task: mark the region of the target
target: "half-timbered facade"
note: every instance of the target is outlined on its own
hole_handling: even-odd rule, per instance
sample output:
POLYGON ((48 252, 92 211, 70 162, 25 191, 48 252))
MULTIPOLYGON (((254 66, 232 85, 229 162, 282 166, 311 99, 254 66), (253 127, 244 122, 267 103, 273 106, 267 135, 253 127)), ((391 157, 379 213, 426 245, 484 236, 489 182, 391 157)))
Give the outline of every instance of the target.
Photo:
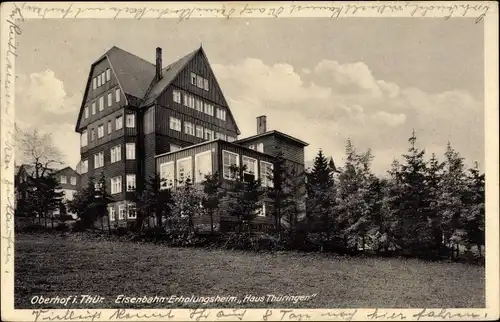
MULTIPOLYGON (((82 186, 86 185, 90 177, 98 179, 103 173, 107 179, 107 188, 115 202, 109 206, 110 218, 114 220, 136 219, 132 201, 136 190, 143 190, 146 179, 165 168, 164 163, 174 162, 173 171, 177 171, 177 166, 189 162, 178 159, 185 154, 184 158, 189 158, 193 171, 197 165, 196 160, 208 160, 210 154, 210 169, 224 175, 224 160, 230 152, 233 160, 237 154, 239 162, 253 162, 247 160, 256 160, 256 175, 261 169, 261 165, 270 164, 275 153, 273 145, 280 144, 286 150, 287 160, 303 168, 305 143, 276 131, 266 132, 264 125, 257 136, 246 141, 238 140, 240 133, 234 117, 218 83, 202 47, 163 68, 161 47, 156 49, 156 60, 153 64, 118 48, 114 47, 92 64, 75 130, 81 134, 81 161, 79 165, 82 186), (263 142, 265 147, 262 152, 251 145, 255 138, 263 142)), ((257 122, 265 122, 265 117, 260 117, 257 122)))

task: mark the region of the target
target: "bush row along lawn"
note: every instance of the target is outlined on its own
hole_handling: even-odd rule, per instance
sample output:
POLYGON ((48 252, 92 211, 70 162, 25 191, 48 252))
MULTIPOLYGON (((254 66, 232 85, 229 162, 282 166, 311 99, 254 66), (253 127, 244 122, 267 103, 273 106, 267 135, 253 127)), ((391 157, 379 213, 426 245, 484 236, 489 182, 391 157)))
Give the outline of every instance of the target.
MULTIPOLYGON (((154 244, 103 240, 80 233, 62 235, 52 234, 16 234, 15 259, 15 308, 41 308, 30 303, 31 296, 38 295, 49 297, 88 294, 106 297, 104 304, 92 305, 74 305, 69 307, 120 308, 159 308, 194 307, 169 304, 114 304, 115 297, 121 294, 129 296, 236 296, 242 299, 245 295, 264 296, 268 294, 283 295, 306 295, 317 294, 312 300, 295 303, 285 302, 232 304, 228 303, 209 304, 204 307, 258 307, 347 308, 374 307, 397 308, 422 307, 483 307, 485 299, 484 267, 458 263, 430 262, 412 259, 345 257, 324 254, 289 252, 259 253, 193 248, 175 248, 154 244)), ((61 305, 43 305, 47 308, 67 308, 61 305)))

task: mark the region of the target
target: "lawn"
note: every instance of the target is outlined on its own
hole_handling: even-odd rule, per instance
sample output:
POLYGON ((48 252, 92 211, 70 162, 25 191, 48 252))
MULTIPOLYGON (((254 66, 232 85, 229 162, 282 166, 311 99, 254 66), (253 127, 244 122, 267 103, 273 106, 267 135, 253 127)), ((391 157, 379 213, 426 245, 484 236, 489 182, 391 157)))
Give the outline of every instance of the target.
MULTIPOLYGON (((332 255, 288 252, 270 253, 257 253, 187 248, 172 248, 161 245, 94 239, 81 234, 66 236, 37 234, 33 235, 20 234, 16 236, 15 257, 15 307, 24 309, 38 307, 30 303, 31 296, 38 295, 49 297, 87 294, 104 296, 104 304, 88 305, 73 305, 69 307, 115 308, 119 307, 154 308, 182 307, 178 304, 113 304, 118 295, 137 296, 234 296, 240 299, 248 295, 259 297, 269 294, 298 296, 318 294, 311 299, 294 304, 290 302, 224 303, 208 304, 204 307, 264 307, 343 308, 374 307, 397 308, 420 307, 484 307, 484 267, 456 263, 434 262, 401 259, 338 257, 332 255)), ((63 306, 44 305, 48 308, 67 308, 63 306)))

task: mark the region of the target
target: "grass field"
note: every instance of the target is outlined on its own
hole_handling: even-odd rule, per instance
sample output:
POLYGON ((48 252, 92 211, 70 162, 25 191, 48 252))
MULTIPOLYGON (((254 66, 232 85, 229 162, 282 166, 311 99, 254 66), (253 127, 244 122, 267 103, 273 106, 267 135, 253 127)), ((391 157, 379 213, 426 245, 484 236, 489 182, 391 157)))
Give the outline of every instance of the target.
MULTIPOLYGON (((101 305, 73 305, 69 307, 116 308, 120 307, 155 308, 182 307, 178 304, 114 304, 117 295, 136 296, 235 296, 242 299, 245 295, 264 296, 268 294, 296 296, 318 294, 310 300, 296 303, 287 302, 231 304, 227 303, 209 304, 205 307, 282 307, 336 308, 377 307, 394 308, 417 307, 484 307, 484 267, 456 263, 432 262, 397 259, 340 257, 324 254, 281 252, 273 254, 187 248, 171 248, 161 245, 92 239, 82 234, 64 237, 53 235, 33 235, 21 234, 16 236, 15 257, 15 308, 29 308, 42 307, 30 303, 31 296, 40 295, 45 297, 87 294, 104 296, 105 300, 101 305)), ((63 306, 44 305, 48 308, 67 308, 63 306)))

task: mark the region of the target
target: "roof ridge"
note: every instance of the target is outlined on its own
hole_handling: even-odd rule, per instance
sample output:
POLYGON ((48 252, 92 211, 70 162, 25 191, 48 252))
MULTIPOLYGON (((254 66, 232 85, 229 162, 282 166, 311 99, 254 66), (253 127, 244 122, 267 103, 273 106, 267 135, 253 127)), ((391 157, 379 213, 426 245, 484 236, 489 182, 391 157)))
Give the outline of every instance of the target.
POLYGON ((139 56, 121 48, 117 46, 113 46, 111 49, 106 52, 106 54, 112 50, 113 49, 119 50, 127 54, 135 57, 139 59, 152 65, 156 65, 155 64, 139 56))

